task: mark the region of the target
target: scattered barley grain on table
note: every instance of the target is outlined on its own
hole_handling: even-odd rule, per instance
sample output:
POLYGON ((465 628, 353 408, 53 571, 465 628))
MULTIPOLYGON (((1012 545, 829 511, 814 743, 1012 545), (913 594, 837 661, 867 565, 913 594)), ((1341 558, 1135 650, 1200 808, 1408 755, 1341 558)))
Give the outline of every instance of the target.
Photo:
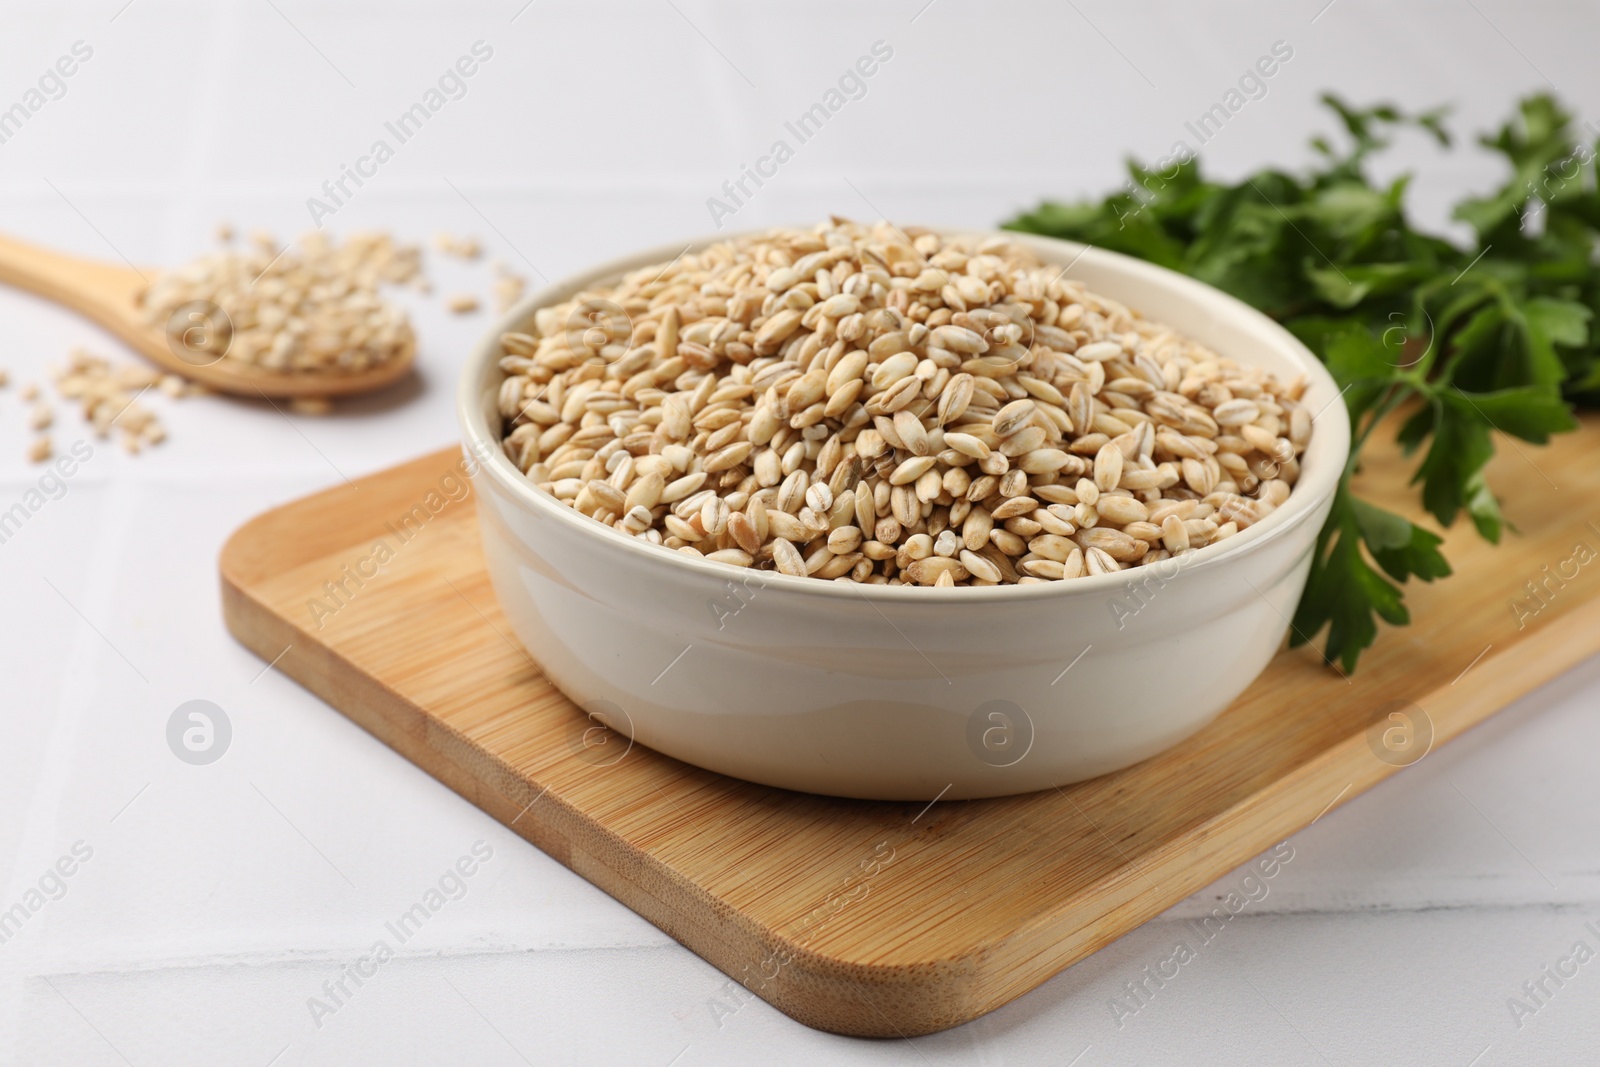
POLYGON ((55 388, 61 399, 78 403, 82 415, 99 438, 108 439, 116 434, 122 447, 131 454, 166 441, 166 431, 155 412, 141 402, 145 393, 154 388, 173 399, 205 391, 200 387, 185 383, 180 379, 134 363, 115 365, 108 360, 80 349, 72 351, 67 365, 53 374, 55 388))

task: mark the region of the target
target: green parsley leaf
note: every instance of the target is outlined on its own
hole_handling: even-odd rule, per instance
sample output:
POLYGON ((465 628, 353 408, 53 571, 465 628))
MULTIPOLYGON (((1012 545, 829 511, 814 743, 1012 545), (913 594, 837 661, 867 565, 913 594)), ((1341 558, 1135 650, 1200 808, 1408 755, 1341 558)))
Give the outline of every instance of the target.
POLYGON ((1352 671, 1383 623, 1402 626, 1410 620, 1399 583, 1449 576, 1438 534, 1352 495, 1349 484, 1367 438, 1392 414, 1400 417, 1396 438, 1407 456, 1421 455, 1414 472, 1423 507, 1444 527, 1465 513, 1481 536, 1497 543, 1508 523, 1485 473, 1499 433, 1537 444, 1576 427, 1572 404, 1600 402, 1600 336, 1590 326, 1600 307, 1600 183, 1596 179, 1596 127, 1575 128, 1571 113, 1547 94, 1521 100, 1514 118, 1477 142, 1503 159, 1509 173, 1501 187, 1456 204, 1453 217, 1468 222, 1477 238, 1464 244, 1416 229, 1406 212, 1409 177, 1378 185, 1364 167, 1402 128, 1418 129, 1449 148, 1443 108, 1412 115, 1386 103, 1360 108, 1330 95, 1323 98, 1340 122, 1345 142, 1320 134, 1311 140, 1320 162, 1302 174, 1268 167, 1232 185, 1207 179, 1193 157, 1159 171, 1129 164, 1130 187, 1101 200, 1069 204, 1050 202, 1005 224, 1013 229, 1074 239, 1140 257, 1205 280, 1275 317, 1325 361, 1343 391, 1352 422, 1353 454, 1318 542, 1307 587, 1295 614, 1293 645, 1325 632, 1324 658, 1352 671))

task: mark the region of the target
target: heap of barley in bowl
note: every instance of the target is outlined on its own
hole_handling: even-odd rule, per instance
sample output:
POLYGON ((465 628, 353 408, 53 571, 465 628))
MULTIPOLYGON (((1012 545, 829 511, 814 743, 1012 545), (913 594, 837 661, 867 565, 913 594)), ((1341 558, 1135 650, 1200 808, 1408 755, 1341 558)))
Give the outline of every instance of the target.
POLYGON ((197 302, 218 306, 227 316, 232 335, 224 358, 278 373, 335 375, 359 373, 411 354, 416 336, 405 312, 380 296, 379 283, 401 284, 416 279, 420 264, 418 249, 398 245, 384 233, 353 233, 343 244, 315 231, 282 250, 269 235, 257 235, 246 249, 206 255, 178 269, 162 272, 140 298, 149 324, 162 328, 176 309, 197 302))
POLYGON ((596 521, 669 550, 795 576, 932 586, 1038 583, 1146 565, 1212 545, 1261 520, 1289 498, 1311 430, 1310 412, 1299 402, 1304 386, 1234 362, 1072 281, 1004 237, 954 237, 837 221, 808 230, 778 230, 723 242, 536 312, 531 330, 502 335, 504 452, 537 487, 596 521))

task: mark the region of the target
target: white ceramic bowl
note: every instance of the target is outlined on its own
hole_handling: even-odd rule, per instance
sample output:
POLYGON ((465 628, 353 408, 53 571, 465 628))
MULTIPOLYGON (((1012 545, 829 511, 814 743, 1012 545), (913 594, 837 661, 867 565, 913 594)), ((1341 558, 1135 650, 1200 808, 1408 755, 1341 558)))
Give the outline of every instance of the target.
POLYGON ((593 716, 651 748, 705 768, 774 786, 857 798, 919 800, 1007 795, 1072 782, 1131 765, 1198 731, 1246 688, 1280 647, 1305 582, 1315 542, 1348 452, 1348 416, 1332 378, 1306 348, 1266 316, 1203 283, 1125 256, 1052 239, 1007 234, 1088 286, 1245 364, 1308 377, 1307 405, 1317 413, 1300 480, 1287 503, 1257 525, 1175 564, 1039 585, 942 589, 859 585, 737 569, 653 546, 596 523, 533 487, 499 449, 497 337, 532 319, 533 311, 641 267, 674 259, 681 244, 626 257, 557 284, 520 303, 472 352, 460 383, 459 412, 468 456, 489 457, 474 468, 483 544, 494 589, 515 633, 552 682, 593 716))

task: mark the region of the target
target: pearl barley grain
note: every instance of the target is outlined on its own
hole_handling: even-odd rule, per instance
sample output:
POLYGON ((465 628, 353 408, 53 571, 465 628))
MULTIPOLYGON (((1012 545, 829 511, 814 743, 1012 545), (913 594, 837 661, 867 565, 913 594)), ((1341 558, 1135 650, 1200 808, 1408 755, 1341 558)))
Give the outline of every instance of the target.
POLYGON ((990 585, 1069 580, 1148 564, 1203 548, 1260 521, 1289 499, 1312 422, 1300 399, 1305 385, 1242 366, 1081 286, 1005 237, 945 237, 928 231, 834 220, 809 230, 776 230, 722 242, 537 310, 526 327, 502 337, 500 409, 506 453, 540 488, 621 532, 706 558, 800 577, 928 586, 990 585))
POLYGON ((253 234, 250 247, 205 255, 179 268, 161 272, 139 298, 148 325, 165 330, 173 313, 189 304, 212 304, 226 315, 232 336, 223 359, 283 374, 355 374, 410 355, 415 349, 415 335, 405 312, 380 297, 379 284, 405 284, 420 277, 419 251, 379 233, 354 233, 341 243, 315 230, 284 249, 268 234, 253 234))

